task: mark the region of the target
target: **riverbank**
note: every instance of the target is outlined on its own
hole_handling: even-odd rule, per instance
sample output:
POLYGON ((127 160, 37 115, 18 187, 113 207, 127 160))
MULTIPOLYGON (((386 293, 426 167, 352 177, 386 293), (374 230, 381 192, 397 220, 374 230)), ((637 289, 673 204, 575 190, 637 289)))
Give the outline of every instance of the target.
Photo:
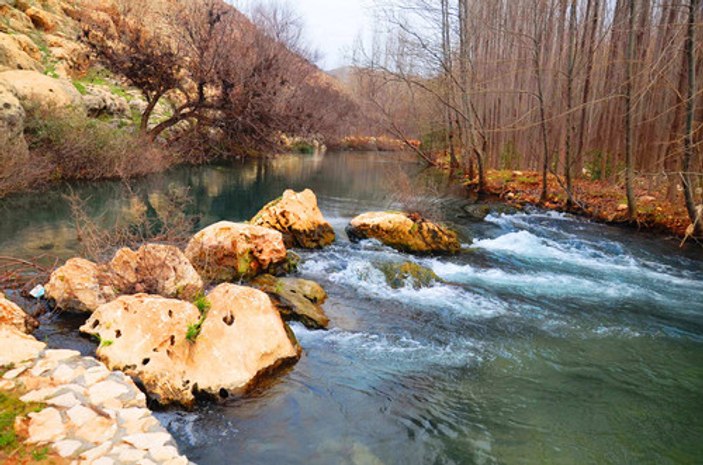
MULTIPOLYGON (((548 179, 549 199, 545 204, 540 202, 542 174, 532 171, 488 170, 486 174, 486 193, 510 205, 522 207, 532 205, 551 210, 570 213, 588 218, 601 223, 632 227, 642 231, 649 231, 684 238, 690 222, 682 201, 673 203, 667 200, 662 193, 652 192, 641 186, 637 186, 635 190, 638 208, 636 221, 630 221, 627 216, 627 206, 623 189, 605 182, 582 179, 574 179, 574 195, 580 205, 568 205, 568 198, 556 177, 550 174, 548 179)), ((464 186, 473 187, 473 183, 463 180, 464 186)))

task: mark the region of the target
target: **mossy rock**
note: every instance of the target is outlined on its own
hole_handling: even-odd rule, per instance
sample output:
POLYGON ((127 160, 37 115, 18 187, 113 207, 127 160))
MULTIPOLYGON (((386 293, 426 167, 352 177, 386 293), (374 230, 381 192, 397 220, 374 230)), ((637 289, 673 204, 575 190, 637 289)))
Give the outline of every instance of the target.
POLYGON ((412 262, 405 262, 401 263, 383 263, 374 265, 384 274, 386 281, 391 288, 398 289, 405 287, 409 284, 415 289, 430 287, 437 283, 441 283, 444 281, 432 270, 412 262))
POLYGON ((327 300, 327 294, 320 285, 312 281, 294 278, 277 278, 269 274, 259 276, 250 283, 251 286, 268 294, 272 301, 285 321, 299 321, 311 329, 325 329, 329 324, 329 320, 321 306, 327 300))

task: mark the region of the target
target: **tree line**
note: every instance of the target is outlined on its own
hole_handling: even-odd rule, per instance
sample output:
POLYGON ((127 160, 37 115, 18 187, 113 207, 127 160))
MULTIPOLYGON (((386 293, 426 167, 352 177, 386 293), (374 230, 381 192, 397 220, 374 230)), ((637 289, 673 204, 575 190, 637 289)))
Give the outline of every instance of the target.
POLYGON ((699 154, 703 108, 700 103, 701 43, 701 0, 412 0, 408 1, 378 0, 378 14, 382 26, 371 42, 357 47, 356 91, 365 96, 388 129, 399 137, 422 137, 424 147, 439 148, 454 170, 463 170, 481 191, 485 188, 487 168, 540 170, 542 177, 542 201, 549 197, 547 177, 554 175, 572 207, 580 204, 573 180, 582 176, 622 185, 630 219, 634 219, 638 208, 635 187, 665 190, 670 201, 683 201, 699 235, 703 226, 696 216, 697 205, 703 203, 703 160, 699 154), (408 112, 408 107, 423 109, 408 112))

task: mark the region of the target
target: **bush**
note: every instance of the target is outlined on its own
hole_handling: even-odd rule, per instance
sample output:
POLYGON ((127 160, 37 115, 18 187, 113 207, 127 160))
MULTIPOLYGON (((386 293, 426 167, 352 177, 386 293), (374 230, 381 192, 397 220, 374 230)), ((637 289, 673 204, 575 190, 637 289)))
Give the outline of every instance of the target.
POLYGON ((108 122, 91 119, 80 113, 73 111, 53 111, 35 108, 27 112, 25 134, 32 156, 49 164, 52 168, 51 177, 55 180, 94 180, 108 178, 127 178, 146 174, 163 170, 171 163, 160 146, 130 130, 112 127, 108 122))

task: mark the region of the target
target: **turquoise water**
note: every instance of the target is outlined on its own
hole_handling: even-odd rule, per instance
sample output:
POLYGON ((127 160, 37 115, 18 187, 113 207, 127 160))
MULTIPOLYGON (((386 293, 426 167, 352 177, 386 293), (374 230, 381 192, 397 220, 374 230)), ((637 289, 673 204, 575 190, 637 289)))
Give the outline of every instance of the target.
MULTIPOLYGON (((322 251, 304 251, 300 276, 321 282, 331 297, 324 307, 333 322, 325 333, 292 326, 305 350, 301 361, 264 390, 222 405, 203 405, 193 412, 173 410, 157 414, 175 435, 183 451, 199 464, 691 464, 703 462, 703 254, 696 249, 678 250, 678 242, 596 224, 566 215, 536 211, 506 215, 493 214, 481 223, 465 217, 461 208, 470 202, 435 173, 425 170, 410 158, 386 154, 329 154, 323 157, 288 156, 271 161, 220 167, 180 168, 135 182, 133 193, 155 199, 171 185, 189 185, 202 226, 222 219, 245 220, 286 188, 314 188, 323 211, 338 233, 338 243, 322 251), (351 217, 368 210, 398 207, 400 203, 428 207, 459 230, 465 243, 463 254, 448 258, 415 258, 372 243, 350 244, 343 231, 351 217), (409 260, 430 267, 447 282, 424 289, 391 289, 372 263, 409 260)), ((0 254, 31 256, 47 252, 66 258, 76 253, 77 243, 61 188, 45 194, 16 197, 0 203, 0 254)), ((92 212, 108 221, 126 211, 130 196, 118 182, 73 186, 88 201, 92 212)), ((77 318, 49 316, 38 334, 55 346, 76 347, 89 354, 94 346, 76 335, 77 318)))

